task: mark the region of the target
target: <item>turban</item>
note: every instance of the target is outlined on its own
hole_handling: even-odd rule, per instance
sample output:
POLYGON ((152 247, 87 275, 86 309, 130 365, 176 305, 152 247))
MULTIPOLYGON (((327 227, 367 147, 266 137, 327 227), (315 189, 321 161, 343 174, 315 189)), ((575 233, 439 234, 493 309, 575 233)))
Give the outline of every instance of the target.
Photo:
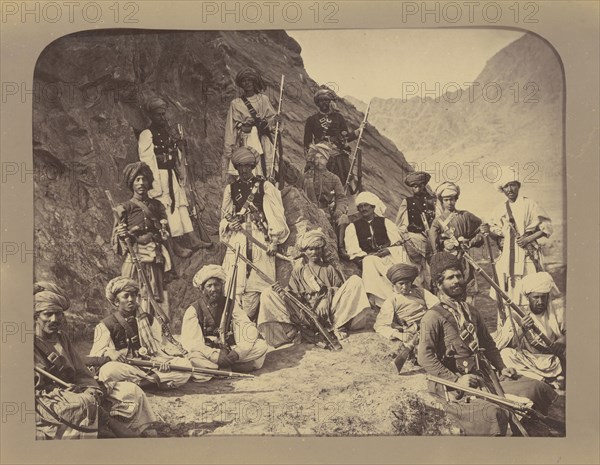
POLYGON ((521 187, 521 182, 519 181, 518 176, 513 167, 507 166, 503 166, 499 168, 499 178, 495 184, 496 188, 501 192, 503 192, 503 187, 507 184, 511 182, 517 182, 521 187))
POLYGON ((530 274, 523 277, 521 281, 522 293, 525 295, 532 293, 549 293, 553 290, 557 290, 555 283, 551 275, 547 272, 538 272, 536 273, 530 274))
POLYGON ((323 247, 327 244, 327 238, 320 228, 308 231, 307 231, 299 238, 298 242, 298 246, 300 250, 304 250, 310 247, 320 246, 323 247))
POLYGON ((427 184, 431 178, 431 176, 428 172, 419 171, 417 172, 413 172, 407 175, 405 179, 405 184, 410 187, 420 184, 427 184))
POLYGON ((232 154, 231 157, 231 161, 234 166, 238 164, 257 164, 260 156, 258 152, 254 148, 247 146, 237 148, 232 154))
POLYGON ((145 108, 147 113, 151 113, 155 110, 161 108, 166 109, 168 105, 166 101, 163 99, 159 97, 154 97, 149 99, 148 99, 145 104, 145 108))
POLYGON ((112 279, 107 285, 105 291, 105 296, 110 303, 114 305, 116 297, 120 292, 128 291, 131 292, 139 292, 139 286, 137 282, 127 277, 120 276, 112 279))
POLYGON ((446 181, 441 184, 437 187, 435 192, 438 198, 456 196, 457 198, 460 194, 460 190, 459 186, 452 182, 446 181))
POLYGON ((357 206, 364 203, 375 206, 375 214, 379 216, 384 216, 385 214, 386 208, 382 201, 380 200, 378 196, 372 193, 368 192, 360 192, 355 199, 355 205, 357 206))
POLYGON ((126 186, 131 190, 135 178, 141 175, 145 177, 151 187, 154 181, 154 176, 150 167, 146 163, 142 162, 129 163, 131 164, 126 165, 123 171, 123 175, 126 186))
POLYGON ((256 89, 257 93, 263 91, 266 87, 259 72, 253 68, 247 66, 238 72, 235 78, 235 82, 238 87, 241 87, 241 81, 246 78, 254 81, 256 89))
POLYGON ((70 301, 63 289, 55 284, 50 282, 38 282, 34 284, 34 312, 36 313, 48 310, 53 310, 57 309, 65 312, 70 306, 70 301))
POLYGON ((431 279, 436 282, 440 276, 448 269, 453 268, 458 268, 462 270, 459 259, 453 254, 448 252, 440 252, 433 255, 431 259, 430 266, 431 279))
POLYGON ((387 279, 394 284, 401 280, 410 279, 412 282, 417 276, 419 271, 417 267, 409 264, 400 263, 394 265, 389 268, 386 274, 387 279))
POLYGON ((330 159, 331 153, 332 148, 328 145, 324 143, 317 144, 311 144, 309 147, 307 156, 308 160, 314 160, 314 158, 317 154, 321 154, 323 156, 328 160, 330 159))
POLYGON ((318 89, 314 95, 314 101, 318 106, 319 101, 325 98, 327 98, 331 100, 335 100, 338 98, 337 97, 334 91, 328 88, 324 87, 318 89))
POLYGON ((202 267, 195 275, 193 279, 193 285, 198 288, 202 287, 206 281, 212 278, 217 278, 224 282, 227 280, 227 276, 222 266, 213 264, 209 264, 202 267))

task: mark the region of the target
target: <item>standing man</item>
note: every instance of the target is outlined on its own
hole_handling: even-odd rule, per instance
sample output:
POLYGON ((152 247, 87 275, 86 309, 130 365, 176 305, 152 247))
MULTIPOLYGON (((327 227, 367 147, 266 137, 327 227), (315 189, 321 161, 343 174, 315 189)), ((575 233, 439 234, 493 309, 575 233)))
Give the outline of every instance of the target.
POLYGON ((357 195, 355 201, 360 217, 347 227, 345 235, 345 245, 350 259, 362 265, 362 276, 366 291, 374 297, 376 305, 380 306, 385 300, 393 295, 392 283, 386 277, 387 270, 396 263, 412 263, 403 245, 405 241, 401 238, 397 226, 390 220, 384 217, 386 209, 382 202, 375 194, 368 192, 363 192, 357 195))
POLYGON ((194 276, 193 285, 201 290, 201 297, 185 311, 182 323, 181 342, 184 348, 190 352, 189 357, 192 365, 202 368, 232 369, 233 371, 248 372, 260 369, 263 365, 268 347, 264 340, 260 339, 256 325, 252 323, 235 301, 230 326, 226 331, 232 335, 227 347, 220 347, 219 342, 219 333, 222 316, 225 309, 226 298, 224 288, 227 276, 221 266, 211 264, 203 267, 194 276))
MULTIPOLYGON (((522 305, 521 279, 526 275, 544 270, 544 259, 538 239, 550 237, 553 231, 551 219, 544 209, 534 200, 525 196, 520 196, 521 183, 518 179, 518 175, 513 168, 505 166, 501 168, 501 178, 496 184, 497 189, 506 196, 506 200, 493 211, 489 225, 482 225, 481 229, 483 233, 490 233, 492 237, 499 238, 503 244, 501 254, 496 261, 496 268, 501 286, 515 303, 522 305)), ((495 299, 497 295, 491 289, 490 296, 495 299)))
MULTIPOLYGON (((238 147, 232 154, 231 160, 239 175, 237 179, 225 188, 222 206, 222 218, 220 224, 220 238, 234 247, 239 243, 241 253, 274 280, 275 276, 275 255, 278 250, 278 246, 286 241, 290 233, 287 223, 280 193, 272 183, 261 177, 254 176, 253 171, 258 164, 259 154, 251 146, 238 147)), ((260 293, 270 287, 251 267, 240 264, 236 287, 236 294, 241 307, 252 321, 257 321, 260 293)), ((228 249, 223 262, 223 267, 228 277, 235 260, 235 253, 228 249)))
POLYGON ((259 161, 254 174, 265 177, 269 176, 274 159, 273 147, 274 143, 272 132, 277 121, 281 122, 267 95, 263 93, 266 87, 259 72, 255 68, 247 67, 238 72, 235 79, 236 85, 242 89, 243 93, 241 97, 236 98, 231 102, 226 119, 224 142, 224 167, 226 175, 235 176, 237 173, 231 161, 231 155, 236 148, 246 146, 253 148, 259 155, 259 161))
POLYGON ((210 247, 211 243, 201 241, 194 233, 193 227, 188 210, 188 202, 182 183, 186 181, 184 177, 182 154, 179 147, 184 141, 171 133, 168 120, 166 116, 167 102, 161 98, 156 97, 149 100, 146 104, 146 112, 151 121, 150 126, 140 133, 138 141, 138 152, 140 160, 149 166, 153 174, 153 180, 148 194, 151 198, 159 200, 165 208, 170 231, 173 238, 173 250, 179 257, 188 257, 196 249, 210 247), (184 241, 187 235, 191 249, 185 248, 184 241))
MULTIPOLYGON (((438 295, 440 304, 434 306, 426 312, 421 322, 420 342, 418 348, 418 363, 431 375, 469 387, 476 388, 485 384, 478 368, 487 360, 500 374, 500 383, 505 393, 524 397, 533 402, 533 408, 546 415, 549 406, 556 399, 556 395, 549 386, 541 382, 526 378, 518 378, 514 369, 506 367, 495 344, 486 327, 478 310, 464 301, 465 282, 461 266, 456 257, 448 252, 440 252, 432 257, 431 264, 432 279, 436 281, 439 290, 438 295)), ((464 396, 461 391, 446 391, 442 385, 430 381, 429 390, 448 402, 448 412, 458 420, 466 435, 481 436, 505 436, 509 419, 508 413, 500 407, 485 400, 464 396)))
POLYGON ((306 155, 311 144, 322 143, 326 143, 332 148, 331 155, 327 167, 331 172, 338 176, 342 184, 346 182, 350 168, 349 151, 348 142, 355 140, 360 132, 360 127, 350 133, 345 119, 337 109, 334 103, 337 97, 334 91, 326 87, 320 87, 314 95, 314 102, 320 111, 306 119, 304 137, 304 150, 306 155))

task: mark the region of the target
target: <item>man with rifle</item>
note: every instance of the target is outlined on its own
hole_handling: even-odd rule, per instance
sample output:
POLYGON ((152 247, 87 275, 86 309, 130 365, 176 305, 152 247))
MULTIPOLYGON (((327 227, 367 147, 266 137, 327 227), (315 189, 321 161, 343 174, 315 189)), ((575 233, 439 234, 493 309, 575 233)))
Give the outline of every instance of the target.
MULTIPOLYGON (((164 344, 158 319, 149 313, 141 310, 138 303, 139 285, 134 281, 122 275, 111 280, 106 287, 106 298, 115 308, 115 312, 105 318, 95 327, 94 342, 89 355, 100 360, 98 375, 101 382, 124 381, 131 381, 143 388, 146 387, 162 389, 176 388, 184 384, 190 379, 191 373, 175 369, 179 367, 191 369, 191 362, 186 358, 169 355, 164 344), (157 369, 143 370, 129 361, 135 358, 145 358, 158 363, 157 369)), ((206 380, 205 376, 198 376, 199 380, 206 380)))
POLYGON ((34 284, 34 320, 35 330, 34 353, 34 366, 36 373, 35 395, 36 399, 36 427, 37 439, 76 439, 97 438, 99 426, 101 435, 121 437, 155 436, 157 432, 149 427, 156 419, 143 391, 133 383, 125 382, 116 382, 98 383, 87 368, 65 332, 65 321, 64 312, 70 308, 70 301, 63 289, 52 282, 39 282, 34 284))
MULTIPOLYGON (((231 159, 239 175, 237 179, 225 188, 222 206, 222 217, 219 229, 221 240, 232 246, 234 251, 239 244, 242 256, 254 264, 271 279, 275 280, 276 272, 275 259, 278 255, 278 246, 286 241, 290 232, 286 220, 281 194, 270 181, 252 174, 259 161, 259 154, 251 146, 238 147, 232 154, 231 159)), ((240 268, 235 285, 235 291, 239 304, 252 321, 257 321, 260 293, 271 285, 259 274, 245 263, 240 268)), ((229 248, 224 257, 223 268, 229 276, 235 261, 235 253, 229 248)))
MULTIPOLYGON (((470 388, 483 388, 496 395, 503 397, 508 394, 526 398, 533 402, 533 408, 545 415, 550 405, 556 398, 554 391, 544 383, 524 377, 518 378, 515 369, 506 367, 495 344, 486 327, 478 310, 464 301, 465 282, 462 268, 455 255, 446 252, 440 252, 431 258, 431 273, 438 286, 440 304, 434 306, 426 312, 421 322, 420 342, 418 348, 418 361, 428 374, 470 388)), ((509 421, 514 434, 527 434, 518 418, 497 405, 481 399, 464 396, 462 391, 448 390, 445 386, 430 381, 429 388, 432 393, 446 399, 448 412, 458 420, 466 435, 487 436, 506 435, 509 421)))
POLYGON ((210 247, 211 243, 200 240, 195 233, 188 210, 189 204, 182 183, 190 181, 185 179, 185 169, 183 163, 181 147, 186 143, 176 131, 172 131, 166 116, 167 102, 160 97, 150 98, 146 103, 146 111, 151 121, 150 126, 139 134, 138 145, 138 153, 140 160, 148 165, 153 174, 148 193, 150 198, 159 200, 165 209, 170 232, 173 239, 173 252, 180 257, 188 257, 196 249, 210 247), (187 236, 190 249, 185 247, 185 240, 187 236))
POLYGON ((252 323, 236 302, 234 289, 229 286, 229 294, 225 292, 225 283, 231 284, 235 277, 235 271, 228 277, 221 266, 210 264, 201 268, 194 276, 193 285, 201 290, 201 296, 185 312, 182 323, 181 342, 184 348, 189 352, 188 356, 194 367, 229 369, 239 372, 249 372, 262 368, 268 347, 264 340, 260 338, 255 324, 252 323))
MULTIPOLYGON (((353 275, 345 281, 334 266, 324 261, 324 254, 327 240, 321 229, 306 231, 298 240, 298 247, 304 256, 304 262, 292 270, 288 286, 289 291, 314 313, 326 327, 333 330, 338 339, 345 339, 349 332, 364 328, 366 323, 367 312, 370 306, 361 278, 353 275)), ((261 295, 261 308, 258 320, 259 329, 269 344, 275 347, 293 341, 297 334, 297 327, 308 326, 314 332, 310 321, 295 308, 290 308, 280 284, 275 284, 272 289, 265 290, 261 295)))

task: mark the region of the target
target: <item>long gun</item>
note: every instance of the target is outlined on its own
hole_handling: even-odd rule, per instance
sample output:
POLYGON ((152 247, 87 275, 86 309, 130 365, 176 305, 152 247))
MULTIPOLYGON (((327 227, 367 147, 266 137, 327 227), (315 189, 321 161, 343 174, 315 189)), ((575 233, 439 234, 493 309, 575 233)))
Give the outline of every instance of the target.
MULTIPOLYGON (((309 319, 326 341, 329 347, 333 350, 341 350, 342 346, 332 330, 326 329, 321 323, 316 315, 308 307, 289 291, 282 289, 285 296, 292 304, 292 305, 301 310, 304 315, 309 319)), ((239 258, 256 272, 261 278, 272 286, 278 282, 271 278, 244 256, 240 254, 239 258)), ((228 249, 235 251, 235 249, 229 244, 223 241, 222 242, 228 249)))
MULTIPOLYGON (((492 270, 492 277, 495 283, 499 286, 499 280, 495 266, 493 252, 490 240, 488 234, 483 234, 484 242, 486 246, 488 252, 490 265, 492 270)), ((497 290, 496 293, 496 299, 498 311, 502 322, 505 322, 506 316, 503 301, 500 294, 497 290)))
POLYGON ((365 125, 367 121, 370 109, 370 101, 366 110, 361 124, 359 133, 352 158, 347 178, 344 184, 344 191, 347 196, 350 186, 350 182, 353 176, 352 174, 355 164, 356 166, 358 156, 360 143, 362 139, 363 134, 365 125))
POLYGON ((229 280, 224 309, 221 319, 219 329, 219 346, 222 348, 229 348, 228 340, 231 334, 231 324, 233 311, 235 304, 235 297, 238 269, 238 263, 240 255, 240 245, 238 244, 235 250, 235 257, 232 272, 229 280))
MULTIPOLYGON (((524 248, 526 254, 532 261, 537 272, 541 272, 545 271, 539 259, 538 251, 532 243, 528 243, 524 248)), ((515 239, 518 239, 523 236, 518 232, 515 223, 513 219, 508 222, 510 227, 513 231, 515 235, 515 239)))
MULTIPOLYGON (((270 173, 269 172, 268 180, 270 178, 275 185, 274 175, 276 165, 278 168, 281 162, 280 158, 277 153, 280 134, 279 135, 280 124, 278 120, 275 127, 273 147, 273 160, 270 173)), ((281 78, 279 98, 277 113, 277 116, 281 114, 284 86, 284 80, 285 76, 283 74, 281 78)))
MULTIPOLYGON (((256 377, 253 375, 206 368, 176 366, 170 365, 170 369, 173 371, 196 373, 217 376, 232 378, 246 378, 250 379, 256 377)), ((127 358, 127 363, 134 366, 145 368, 158 369, 162 364, 156 361, 127 358)))
MULTIPOLYGON (((164 315, 160 306, 154 298, 149 280, 133 246, 129 237, 123 239, 119 238, 119 241, 124 244, 132 260, 144 287, 145 287, 150 310, 154 312, 154 315, 158 320, 161 326, 162 333, 168 341, 174 345, 184 355, 188 353, 179 342, 173 336, 169 326, 169 321, 166 315, 164 315)), ((117 224, 122 221, 118 214, 115 203, 109 190, 104 190, 108 199, 117 224)), ((146 342, 152 346, 147 348, 152 353, 157 353, 159 350, 151 334, 146 334, 146 342)), ((145 332, 149 332, 149 326, 145 317, 139 320, 147 323, 141 325, 142 328, 146 328, 145 332)))
POLYGON ((515 414, 540 421, 553 428, 564 429, 564 422, 559 420, 542 414, 522 403, 511 400, 505 397, 483 391, 478 389, 465 386, 431 375, 427 375, 426 379, 444 386, 491 402, 515 414))
MULTIPOLYGON (((202 211, 199 207, 198 197, 194 188, 195 184, 194 172, 188 162, 188 154, 183 144, 178 144, 178 147, 181 151, 183 155, 183 164, 185 172, 185 181, 184 188, 188 202, 188 207, 189 215, 194 222, 201 240, 212 244, 210 237, 206 231, 200 220, 200 212, 202 211)), ((182 125, 178 123, 177 128, 180 140, 184 140, 184 130, 182 125)))

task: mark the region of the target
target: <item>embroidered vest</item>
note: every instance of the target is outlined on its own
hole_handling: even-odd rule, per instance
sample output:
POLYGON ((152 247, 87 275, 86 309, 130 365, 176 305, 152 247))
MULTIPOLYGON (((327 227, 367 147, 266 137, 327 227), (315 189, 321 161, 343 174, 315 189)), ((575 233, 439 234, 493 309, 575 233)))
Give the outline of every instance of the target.
POLYGON ((152 132, 154 151, 157 161, 158 168, 163 170, 174 169, 176 162, 178 159, 178 149, 176 141, 172 138, 167 130, 163 128, 159 128, 153 125, 151 125, 148 129, 152 132))
POLYGON ((245 182, 240 179, 235 180, 231 185, 231 195, 235 208, 235 212, 238 213, 244 205, 257 179, 260 182, 258 191, 254 196, 252 202, 261 213, 263 210, 264 188, 264 179, 255 177, 253 177, 249 182, 245 182))
POLYGON ((435 207, 434 198, 428 196, 415 196, 406 198, 407 204, 407 210, 410 228, 411 232, 425 232, 426 227, 423 223, 421 216, 421 212, 425 214, 430 226, 435 218, 435 207))
POLYGON ((373 230, 373 234, 371 234, 371 229, 368 222, 362 218, 357 220, 353 223, 356 229, 359 245, 364 252, 369 253, 377 251, 380 246, 389 243, 389 239, 385 225, 385 218, 383 217, 375 216, 371 223, 373 230))

